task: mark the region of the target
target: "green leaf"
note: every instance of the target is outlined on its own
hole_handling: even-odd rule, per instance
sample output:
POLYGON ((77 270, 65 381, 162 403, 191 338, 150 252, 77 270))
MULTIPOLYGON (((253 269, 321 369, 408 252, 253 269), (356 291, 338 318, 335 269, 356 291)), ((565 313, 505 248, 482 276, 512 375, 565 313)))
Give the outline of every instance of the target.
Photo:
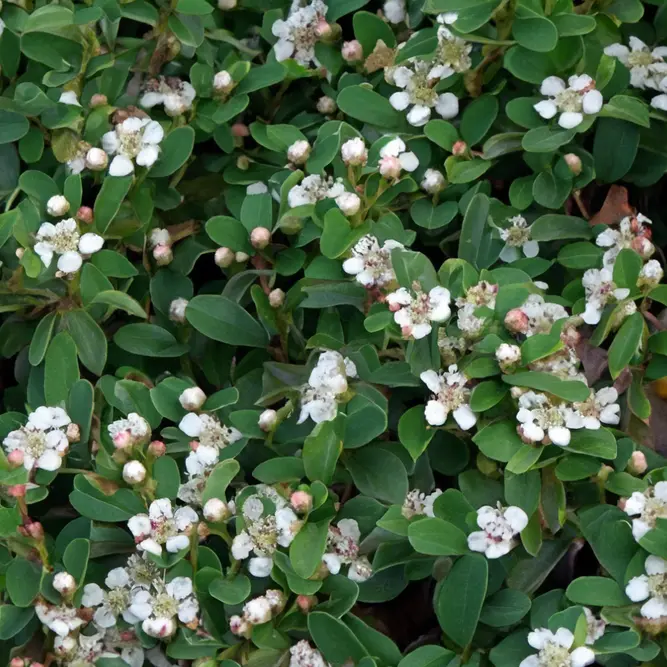
POLYGON ((440 667, 449 664, 452 658, 454 658, 454 653, 440 646, 432 645, 425 645, 417 648, 409 653, 398 663, 398 667, 440 667))
POLYGON ((476 145, 485 137, 493 124, 497 116, 499 108, 498 100, 496 96, 488 94, 484 94, 472 101, 465 109, 461 118, 460 130, 463 140, 470 146, 476 145))
POLYGON ((248 577, 243 574, 237 574, 233 579, 229 579, 221 577, 213 580, 210 584, 208 590, 211 596, 229 605, 238 605, 247 599, 251 591, 251 583, 248 577))
POLYGON ((558 263, 567 268, 583 270, 600 266, 603 253, 603 249, 592 243, 584 241, 566 245, 560 249, 557 259, 558 263))
POLYGON ((566 591, 566 595, 573 603, 594 606, 624 606, 630 604, 629 600, 622 589, 617 582, 608 577, 590 576, 585 576, 577 579, 570 583, 566 591))
POLYGON ((383 129, 401 130, 406 124, 404 114, 394 109, 385 96, 379 94, 368 87, 355 85, 344 88, 337 96, 337 106, 350 117, 383 129))
POLYGON ((544 52, 550 52, 555 48, 558 42, 558 29, 550 20, 545 17, 535 15, 523 17, 519 15, 514 20, 512 24, 512 33, 514 37, 521 46, 531 51, 544 52))
POLYGON ((106 364, 107 356, 107 342, 105 334, 100 327, 85 310, 73 310, 66 312, 63 316, 63 323, 69 332, 76 345, 78 355, 83 365, 96 375, 101 375, 106 364))
POLYGON ((491 459, 503 462, 508 462, 521 449, 523 444, 516 431, 516 425, 514 421, 507 420, 490 424, 480 429, 473 438, 473 441, 484 455, 491 459))
POLYGON ((115 177, 107 176, 104 180, 102 187, 95 201, 94 210, 94 225, 96 230, 99 234, 104 235, 118 213, 125 197, 126 197, 132 184, 132 176, 120 177, 115 177))
POLYGON ((114 336, 114 343, 123 350, 142 356, 153 357, 181 357, 187 350, 186 346, 177 342, 176 338, 168 331, 156 325, 144 323, 138 324, 128 324, 119 329, 114 336))
POLYGON ((494 594, 485 601, 480 617, 481 622, 492 627, 506 627, 514 624, 518 622, 530 611, 531 605, 531 600, 526 594, 520 591, 509 589, 503 589, 494 594))
POLYGON ((111 306, 115 309, 121 309, 131 315, 145 319, 147 316, 145 311, 137 301, 124 292, 113 290, 108 290, 97 293, 91 302, 91 304, 101 303, 111 306))
POLYGON ((577 217, 557 214, 546 214, 538 218, 531 227, 531 236, 533 240, 541 241, 565 240, 569 239, 582 238, 587 239, 593 236, 589 223, 585 220, 577 217))
POLYGON ((185 164, 192 152, 195 138, 195 133, 192 127, 186 126, 174 129, 166 136, 160 146, 161 150, 159 159, 156 163, 150 170, 149 174, 151 178, 158 178, 168 176, 174 173, 185 164))
POLYGON ((38 366, 43 360, 50 342, 57 315, 54 311, 44 316, 39 322, 36 329, 30 344, 29 353, 29 361, 32 366, 38 366))
POLYGON ((342 447, 342 442, 335 429, 334 422, 326 421, 317 425, 304 441, 302 457, 306 476, 312 481, 318 480, 327 485, 331 483, 342 447))
POLYGON ((240 470, 240 464, 234 459, 226 459, 217 464, 207 479, 205 488, 202 497, 202 506, 211 498, 218 498, 225 501, 225 493, 228 486, 240 470))
POLYGON ((643 316, 639 311, 629 316, 622 325, 615 337, 609 349, 608 360, 610 373, 613 379, 617 378, 620 374, 630 363, 637 351, 641 343, 645 326, 643 316))
MULTIPOLYGON (((43 575, 42 568, 36 563, 17 556, 11 562, 7 568, 6 573, 6 588, 12 603, 18 607, 30 607, 40 591, 43 575)), ((0 636, 2 631, 0 627, 0 636)))
POLYGON ((29 121, 21 114, 5 109, 0 109, 0 145, 10 143, 18 140, 27 134, 30 128, 29 121))
POLYGON ((297 534, 290 546, 289 553, 291 565, 298 576, 307 579, 314 575, 320 566, 327 542, 329 522, 325 521, 314 523, 309 521, 297 534))
POLYGON ((258 465, 253 471, 253 476, 260 481, 266 484, 271 484, 295 481, 300 481, 304 476, 304 465, 301 458, 287 456, 270 459, 258 465))
POLYGON ((339 666, 351 660, 357 663, 369 654, 352 631, 341 621, 326 613, 315 611, 307 615, 307 623, 308 629, 317 647, 322 653, 325 659, 333 665, 339 666))
POLYGON ((599 115, 602 117, 609 117, 627 121, 646 128, 650 128, 649 109, 648 105, 640 98, 622 94, 613 96, 603 107, 599 115))
POLYGON ((0 640, 9 640, 23 630, 34 616, 34 607, 21 608, 7 604, 2 604, 0 607, 0 640))
POLYGON ((541 153, 548 153, 556 150, 562 146, 567 144, 572 140, 575 135, 575 131, 563 129, 559 127, 555 128, 548 126, 539 126, 528 131, 523 137, 522 142, 522 146, 525 151, 541 153))
POLYGON ((502 383, 493 380, 480 383, 475 386, 471 394, 470 401, 470 408, 475 412, 483 412, 498 404, 504 397, 507 393, 507 387, 503 386, 502 383))
POLYGON ((73 339, 66 331, 62 331, 53 338, 47 350, 45 359, 44 390, 46 404, 54 406, 66 402, 70 388, 79 378, 79 368, 77 358, 77 348, 73 339))
POLYGON ((180 485, 180 472, 177 464, 175 460, 168 456, 161 456, 153 463, 152 474, 153 479, 157 484, 156 497, 174 500, 177 496, 180 485))
POLYGON ((67 547, 63 555, 63 564, 65 568, 76 580, 79 585, 84 582, 90 556, 91 544, 88 539, 81 538, 77 538, 68 543, 67 547))
POLYGON ((454 525, 439 518, 424 518, 417 521, 411 522, 408 529, 408 538, 413 548, 419 553, 436 556, 448 556, 463 555, 468 553, 467 537, 464 532, 454 525))
POLYGON ((605 182, 614 182, 623 178, 628 172, 634 163, 639 144, 640 134, 639 128, 635 124, 615 118, 601 118, 597 120, 593 151, 595 170, 597 178, 605 182))
POLYGON ((589 396, 590 390, 582 381, 570 381, 562 380, 555 376, 545 372, 527 371, 502 376, 503 381, 511 385, 529 388, 549 393, 564 400, 574 402, 580 402, 585 401, 589 396))
POLYGON ((207 15, 213 12, 213 7, 205 0, 178 0, 175 9, 179 13, 187 15, 207 15))
POLYGON ((423 453, 435 434, 436 431, 428 426, 424 417, 424 407, 420 405, 409 409, 401 416, 398 426, 398 434, 400 442, 406 449, 415 462, 423 453))
POLYGON ((320 248, 323 255, 330 259, 338 258, 345 253, 363 236, 368 232, 369 228, 366 224, 352 228, 349 221, 338 207, 328 210, 324 217, 324 226, 322 235, 320 241, 320 248))
POLYGON ((430 230, 440 229, 446 226, 455 218, 458 213, 458 205, 454 202, 445 202, 435 207, 429 199, 425 198, 414 202, 410 208, 410 215, 415 224, 423 228, 430 230))
POLYGON ((571 452, 613 460, 617 454, 617 448, 616 441, 612 433, 607 428, 601 428, 597 430, 582 429, 571 431, 571 438, 570 443, 567 449, 571 452))
POLYGON ((448 637, 461 647, 467 646, 471 641, 477 626, 486 594, 488 582, 488 565, 485 557, 478 554, 462 556, 454 565, 445 580, 440 585, 436 592, 434 604, 440 626, 448 637))
POLYGON ((373 446, 367 446, 349 453, 345 461, 345 465, 352 476, 354 483, 362 493, 384 502, 402 504, 409 489, 407 473, 403 464, 397 456, 386 450, 382 450, 373 446))
POLYGON ((224 296, 208 295, 199 295, 190 300, 186 309, 186 318, 193 327, 211 339, 232 345, 236 345, 261 348, 266 347, 268 340, 268 335, 260 323, 255 319, 239 304, 224 296))
POLYGON ((459 258, 468 262, 476 268, 484 268, 479 265, 479 261, 483 246, 483 238, 485 235, 489 236, 487 229, 487 220, 489 216, 490 208, 490 203, 488 197, 483 194, 476 194, 471 200, 465 213, 462 225, 458 252, 459 258))
POLYGON ((424 127, 424 133, 431 141, 447 151, 451 152, 455 142, 459 140, 459 135, 457 129, 450 123, 444 120, 436 119, 428 122, 424 127))

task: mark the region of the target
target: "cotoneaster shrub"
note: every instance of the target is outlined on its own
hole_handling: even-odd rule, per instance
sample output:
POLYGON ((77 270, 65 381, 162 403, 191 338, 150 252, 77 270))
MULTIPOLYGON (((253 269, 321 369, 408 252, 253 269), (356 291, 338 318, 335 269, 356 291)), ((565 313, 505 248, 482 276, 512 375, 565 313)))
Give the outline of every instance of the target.
POLYGON ((294 0, 58 0, 6 0, 2 6, 0 140, 1 373, 0 456, 0 662, 16 667, 240 667, 585 667, 666 666, 667 598, 667 288, 663 280, 667 154, 667 5, 660 0, 294 0))

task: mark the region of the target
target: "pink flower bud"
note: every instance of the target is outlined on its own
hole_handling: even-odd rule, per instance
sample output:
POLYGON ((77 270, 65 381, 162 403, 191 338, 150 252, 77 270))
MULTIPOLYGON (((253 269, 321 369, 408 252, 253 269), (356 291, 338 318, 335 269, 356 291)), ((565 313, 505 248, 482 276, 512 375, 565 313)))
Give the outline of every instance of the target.
POLYGON ((25 527, 28 533, 33 539, 40 540, 44 539, 44 530, 42 524, 39 522, 32 522, 25 527))
POLYGON ((363 56, 363 48, 361 44, 358 40, 351 40, 353 41, 344 42, 341 52, 343 59, 348 62, 353 62, 361 60, 363 56))
POLYGON ((412 327, 410 326, 402 326, 401 329, 402 336, 407 338, 408 337, 412 334, 412 327))
POLYGON ((639 236, 632 240, 631 246, 642 258, 646 259, 652 255, 654 251, 654 247, 651 241, 645 236, 639 236))
POLYGON ((87 206, 80 206, 76 214, 77 219, 85 224, 92 224, 94 221, 94 214, 92 208, 87 206))
POLYGON ((270 230, 264 227, 255 227, 251 232, 250 237, 251 243, 254 248, 259 249, 263 249, 267 247, 271 240, 271 234, 270 230))
POLYGON ((569 153, 564 156, 564 159, 570 171, 576 176, 580 174, 582 170, 582 162, 580 157, 573 153, 569 153))
POLYGON ((646 472, 648 466, 645 454, 640 451, 634 451, 632 454, 629 462, 627 468, 629 473, 636 475, 641 475, 646 472))
POLYGON ((528 316, 521 310, 516 308, 511 310, 506 314, 504 322, 507 329, 513 333, 527 333, 529 326, 528 316))
POLYGON ((153 250, 153 256, 156 262, 159 266, 163 266, 167 265, 172 262, 173 258, 173 252, 170 246, 163 244, 158 244, 153 250))
POLYGON ((191 442, 190 440, 189 446, 190 450, 194 452, 199 448, 200 444, 198 441, 194 440, 192 440, 191 442))
POLYGON ((23 465, 24 459, 24 451, 17 449, 9 453, 7 457, 8 461, 12 467, 18 467, 23 465))
POLYGON ((388 307, 391 312, 397 312, 401 309, 401 305, 399 303, 393 302, 389 303, 388 307))
POLYGON ((249 129, 247 125, 243 123, 236 123, 232 125, 231 129, 233 137, 246 137, 250 135, 249 129))
POLYGON ((234 261, 235 257, 235 253, 229 248, 225 247, 221 247, 216 250, 214 258, 215 263, 218 267, 223 268, 228 268, 234 261))
POLYGON ((18 484, 16 485, 12 485, 7 488, 7 492, 11 497, 18 498, 26 496, 26 484, 18 484))
POLYGON ((17 657, 13 657, 9 664, 9 667, 24 667, 24 659, 17 657))
POLYGON ((166 446, 164 442, 157 440, 150 442, 148 449, 148 453, 154 457, 160 457, 166 454, 166 446))
POLYGON ((465 141, 459 140, 454 143, 452 149, 452 155, 459 156, 464 155, 467 151, 468 147, 465 141))
POLYGON ((401 166, 399 159, 393 156, 385 156, 379 160, 379 171, 382 176, 387 179, 395 179, 400 176, 401 166))
POLYGON ((121 450, 128 448, 132 443, 132 438, 130 432, 126 430, 116 434, 112 437, 113 443, 115 448, 121 450))
POLYGON ((315 27, 315 34, 320 38, 330 35, 332 30, 331 26, 324 18, 320 18, 318 22, 315 27))
POLYGON ((305 491, 295 491, 290 498, 290 502, 295 511, 299 513, 304 514, 308 512, 312 509, 313 501, 311 494, 305 491))
POLYGON ((308 613, 317 603, 317 596, 299 595, 296 600, 297 605, 304 613, 308 613))
POLYGON ((93 95, 90 100, 89 104, 91 108, 94 108, 106 105, 108 102, 107 96, 103 94, 98 93, 93 95))

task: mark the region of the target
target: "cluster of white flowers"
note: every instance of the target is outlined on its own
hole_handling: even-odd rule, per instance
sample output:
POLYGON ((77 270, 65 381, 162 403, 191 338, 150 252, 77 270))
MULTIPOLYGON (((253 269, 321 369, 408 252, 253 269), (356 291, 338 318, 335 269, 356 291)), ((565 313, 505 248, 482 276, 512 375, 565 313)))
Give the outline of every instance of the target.
POLYGON ((327 350, 320 354, 316 366, 312 369, 307 384, 301 387, 301 408, 298 423, 302 423, 310 418, 316 423, 335 419, 338 408, 338 401, 348 390, 348 378, 355 378, 357 374, 356 365, 348 358, 335 351, 327 350))
POLYGON ((288 201, 290 208, 294 208, 305 205, 314 204, 327 198, 335 199, 344 193, 345 189, 343 184, 340 180, 334 181, 331 177, 325 178, 314 174, 305 177, 299 184, 291 188, 288 194, 288 201))
POLYGON ((548 373, 565 380, 576 380, 581 381, 587 384, 587 380, 584 373, 581 370, 581 362, 575 350, 572 346, 566 345, 566 346, 548 356, 530 363, 529 369, 535 371, 539 371, 548 373))
POLYGON ((658 518, 667 519, 667 481, 660 481, 643 492, 635 492, 625 501, 624 510, 629 516, 636 517, 632 519, 632 531, 634 538, 638 541, 655 527, 658 518))
POLYGON ((344 564, 349 566, 347 574, 348 578, 356 582, 366 581, 372 574, 372 566, 366 557, 359 554, 359 543, 361 535, 357 521, 353 519, 341 519, 336 526, 329 526, 326 549, 322 559, 328 571, 332 574, 338 574, 344 564))
POLYGON ((260 625, 268 622, 282 612, 286 603, 286 596, 281 590, 273 589, 269 589, 261 596, 252 599, 245 603, 242 611, 242 615, 234 615, 230 617, 229 622, 230 631, 235 635, 249 637, 254 625, 260 625))
POLYGON ((627 597, 634 602, 644 602, 640 609, 640 613, 644 618, 655 619, 667 616, 667 561, 655 555, 650 555, 646 558, 644 567, 646 574, 634 577, 628 582, 625 590, 627 597))
POLYGON ((280 19, 274 22, 271 29, 274 36, 279 37, 274 47, 275 60, 281 61, 292 58, 301 65, 308 67, 311 63, 318 64, 315 55, 314 47, 319 38, 325 34, 328 27, 325 18, 328 7, 322 0, 313 0, 308 4, 304 6, 301 0, 293 0, 288 16, 286 20, 280 19))
POLYGON ((138 413, 129 413, 126 418, 119 419, 108 425, 108 432, 116 449, 123 450, 127 450, 136 445, 145 444, 151 434, 150 424, 138 413))
POLYGON ((401 328, 402 335, 407 338, 421 339, 430 334, 433 328, 432 322, 440 323, 447 321, 451 315, 450 303, 451 297, 449 290, 440 286, 434 287, 427 293, 421 290, 421 286, 415 282, 412 292, 402 287, 386 296, 386 301, 394 315, 394 320, 401 328))
POLYGON ((434 517, 434 511, 433 506, 435 501, 443 492, 439 489, 435 489, 431 494, 427 495, 415 488, 407 494, 401 509, 401 513, 406 519, 410 519, 414 517, 423 515, 429 517, 434 517))
POLYGON ((195 525, 199 520, 197 512, 189 506, 180 507, 174 511, 170 499, 162 498, 152 502, 149 508, 148 514, 139 514, 129 518, 128 527, 135 539, 138 551, 146 551, 157 556, 162 556, 163 548, 170 553, 176 553, 190 546, 190 536, 195 525))
POLYGON ((588 324, 594 325, 599 323, 604 309, 607 304, 623 300, 629 296, 630 292, 629 288, 617 288, 613 280, 613 275, 611 270, 607 268, 600 269, 588 269, 584 274, 581 281, 585 291, 586 306, 582 316, 584 321, 588 324))
POLYGON ((488 319, 483 315, 478 315, 478 309, 485 308, 492 311, 495 307, 496 297, 498 290, 498 285, 490 283, 486 281, 481 281, 477 284, 467 289, 465 295, 456 299, 456 305, 458 309, 457 316, 457 326, 464 338, 471 340, 479 337, 488 319))
POLYGON ((581 427, 591 430, 596 430, 600 428, 601 424, 618 425, 620 422, 620 406, 617 402, 618 398, 618 391, 612 386, 600 388, 597 392, 592 390, 589 398, 583 402, 577 402, 572 405, 575 411, 575 422, 581 423, 581 427))
POLYGON ((55 471, 61 467, 63 457, 67 454, 69 447, 68 428, 71 424, 71 419, 62 408, 41 406, 29 415, 27 423, 16 430, 9 432, 2 442, 7 453, 9 462, 14 465, 23 465, 25 469, 30 471, 34 468, 55 471))
POLYGON ((556 445, 564 447, 569 445, 571 437, 570 429, 579 428, 574 408, 566 402, 559 402, 555 399, 545 394, 532 391, 526 391, 519 397, 518 404, 517 420, 519 424, 517 431, 523 440, 532 443, 540 443, 548 441, 556 445))
POLYGON ((381 176, 389 180, 394 180, 398 179, 402 170, 409 172, 415 171, 419 166, 419 161, 414 152, 408 151, 405 142, 399 137, 395 137, 387 142, 380 150, 380 156, 378 167, 381 176))
POLYGON ((603 104, 602 94, 595 87, 595 82, 588 74, 570 76, 567 83, 562 79, 555 76, 549 76, 542 83, 540 89, 541 94, 549 98, 534 105, 535 109, 542 118, 550 119, 560 113, 557 124, 566 129, 572 129, 583 123, 585 115, 594 115, 600 112, 603 104))
POLYGON ((300 640, 290 648, 290 658, 289 667, 330 667, 329 663, 325 661, 322 655, 318 650, 311 647, 307 640, 300 640))
POLYGON ((648 260, 653 254, 655 249, 651 239, 652 234, 650 225, 652 221, 639 212, 636 216, 627 216, 621 220, 616 230, 613 226, 608 227, 596 237, 596 244, 601 247, 608 248, 603 255, 603 267, 612 270, 620 250, 629 248, 635 250, 644 260, 648 260))
POLYGON ((505 318, 505 325, 510 332, 528 337, 536 334, 549 333, 554 322, 569 317, 567 310, 562 305, 551 302, 546 302, 543 296, 539 294, 531 294, 526 300, 523 305, 508 312, 505 318))
POLYGON ((343 269, 347 274, 355 276, 357 282, 368 288, 381 288, 393 283, 396 279, 391 260, 391 251, 397 248, 403 249, 405 247, 400 242, 392 240, 386 240, 381 247, 376 237, 371 235, 366 235, 359 240, 352 249, 352 256, 343 262, 343 269))
MULTIPOLYGON (((145 657, 144 651, 135 636, 129 639, 121 638, 117 632, 99 631, 89 635, 81 633, 76 637, 70 636, 62 637, 58 635, 54 638, 53 649, 56 662, 60 664, 74 667, 93 667, 99 659, 108 659, 119 658, 132 667, 142 667, 145 657)), ((126 632, 128 636, 134 633, 126 632)))
POLYGON ((159 159, 160 145, 164 137, 164 130, 158 122, 147 118, 129 117, 116 125, 114 129, 104 134, 102 138, 102 145, 107 154, 114 156, 109 166, 109 175, 120 177, 129 175, 133 173, 136 165, 149 168, 159 159))
POLYGON ((434 395, 426 404, 424 414, 427 422, 433 426, 441 426, 445 423, 450 412, 461 429, 467 431, 477 423, 477 415, 471 409, 469 404, 470 396, 470 390, 467 386, 467 379, 463 373, 459 372, 457 365, 450 365, 447 371, 441 371, 429 370, 421 373, 420 378, 434 395))
POLYGON ((492 559, 500 558, 510 552, 517 544, 516 536, 525 529, 528 523, 528 517, 522 509, 515 506, 503 507, 499 504, 496 508, 489 506, 483 506, 477 510, 477 524, 481 530, 470 533, 467 538, 469 550, 484 553, 487 558, 492 559))
POLYGON ((95 233, 87 232, 81 236, 76 219, 68 218, 57 223, 43 222, 37 231, 34 251, 40 258, 44 266, 48 268, 51 264, 54 254, 59 255, 57 263, 57 270, 65 275, 71 275, 79 271, 84 259, 97 252, 103 247, 104 239, 95 233))
POLYGON ((57 635, 61 637, 66 637, 72 632, 80 628, 85 622, 83 618, 79 615, 78 609, 64 605, 54 605, 43 602, 38 602, 35 606, 35 611, 40 622, 57 635))
POLYGON ((514 262, 521 257, 521 253, 529 258, 536 257, 539 251, 539 245, 537 241, 531 239, 531 226, 521 214, 508 218, 509 227, 499 228, 500 238, 506 242, 500 254, 500 259, 508 263, 514 262))
POLYGON ((249 559, 248 570, 254 577, 268 577, 273 565, 273 555, 279 547, 288 547, 302 527, 302 523, 283 497, 272 487, 258 484, 255 488, 255 493, 247 497, 243 501, 237 521, 242 521, 243 529, 234 537, 231 549, 232 556, 237 560, 249 559), (273 506, 273 511, 268 511, 262 499, 268 500, 273 506))
POLYGON ((667 55, 667 47, 659 46, 651 49, 641 40, 634 35, 629 37, 628 46, 618 43, 608 45, 604 50, 605 54, 616 58, 630 70, 630 85, 641 90, 651 89, 662 93, 653 97, 650 104, 656 108, 667 111, 667 63, 664 59, 667 55))
POLYGON ((539 652, 529 656, 521 661, 518 667, 586 667, 595 662, 595 652, 586 646, 580 646, 573 649, 575 639, 573 634, 568 628, 559 628, 555 633, 543 628, 539 628, 528 633, 528 644, 539 652))
POLYGON ((167 77, 161 76, 155 79, 149 79, 145 85, 144 91, 139 101, 140 106, 150 109, 157 105, 163 105, 166 114, 170 116, 178 116, 191 108, 197 93, 191 84, 176 77, 167 77))

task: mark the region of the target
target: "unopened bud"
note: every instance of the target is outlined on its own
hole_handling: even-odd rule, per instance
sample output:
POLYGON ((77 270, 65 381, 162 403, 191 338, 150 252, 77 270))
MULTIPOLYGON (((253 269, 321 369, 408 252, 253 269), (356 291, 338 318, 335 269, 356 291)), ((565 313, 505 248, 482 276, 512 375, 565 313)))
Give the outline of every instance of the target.
POLYGON ((281 307, 284 303, 285 297, 285 293, 282 289, 276 288, 269 293, 269 302, 272 308, 277 308, 281 307))
POLYGON ((195 411, 200 409, 204 404, 207 398, 203 390, 196 386, 194 387, 190 387, 184 390, 179 397, 179 402, 184 409, 190 411, 195 411))
POLYGON ((452 155, 459 156, 463 155, 468 151, 468 147, 465 141, 459 140, 453 144, 452 151, 452 155))
POLYGON ((122 450, 128 448, 132 443, 132 437, 129 431, 125 430, 114 435, 112 439, 115 449, 122 450))
POLYGON ((289 162, 295 165, 301 165, 306 163, 311 151, 311 146, 307 140, 297 140, 288 148, 287 157, 289 162))
POLYGON ((328 96, 323 96, 318 99, 316 106, 317 111, 322 114, 327 115, 335 113, 337 109, 337 105, 335 100, 328 96))
POLYGON ((217 249, 214 256, 214 260, 216 265, 221 268, 228 268, 235 260, 235 253, 230 248, 222 247, 217 249))
POLYGON ((271 234, 270 230, 264 227, 255 227, 251 232, 250 236, 250 240, 253 247, 260 250, 266 248, 269 244, 271 240, 271 234))
POLYGON ((7 492, 9 496, 16 498, 20 498, 25 497, 27 489, 26 484, 19 484, 15 485, 12 485, 7 488, 7 492))
POLYGON ((215 74, 213 84, 214 90, 221 92, 229 92, 233 88, 234 84, 233 78, 228 71, 222 70, 215 74))
POLYGON ((638 236, 633 239, 631 243, 632 249, 636 251, 643 259, 647 259, 653 255, 655 248, 652 242, 645 236, 638 236))
POLYGON ((644 453, 640 451, 634 451, 631 456, 630 460, 627 467, 628 472, 634 475, 641 475, 645 473, 648 467, 646 457, 644 453))
POLYGON ((505 316, 504 323, 508 330, 513 333, 526 333, 529 328, 529 320, 527 315, 521 310, 516 308, 509 311, 505 316))
POLYGON ((297 513, 304 514, 309 512, 312 508, 313 502, 312 495, 305 491, 295 491, 290 498, 290 502, 293 508, 297 513))
POLYGON ((303 227, 303 221, 296 216, 288 216, 283 217, 280 221, 279 225, 281 230, 288 235, 293 235, 299 233, 303 227))
POLYGON ((46 209, 48 214, 54 217, 62 217, 70 210, 70 202, 62 195, 56 195, 49 198, 46 205, 46 209))
POLYGON ((68 596, 76 590, 77 584, 73 576, 67 572, 59 572, 54 576, 53 583, 53 588, 62 595, 68 596))
POLYGON ((361 43, 357 40, 351 40, 353 41, 344 42, 341 52, 343 59, 347 62, 355 62, 361 60, 363 57, 363 48, 361 43))
POLYGON ((364 140, 357 137, 344 142, 341 147, 341 157, 345 165, 362 166, 366 164, 368 156, 368 152, 364 140))
POLYGON ((332 32, 332 28, 330 24, 323 18, 321 18, 316 25, 314 31, 317 37, 321 38, 329 36, 332 32))
POLYGON ((277 421, 278 416, 276 411, 272 409, 268 409, 263 411, 260 415, 258 420, 258 424, 261 430, 267 432, 272 431, 276 427, 277 421))
POLYGON ((34 539, 41 541, 44 537, 44 530, 42 524, 39 522, 32 522, 25 526, 28 535, 34 539))
POLYGON ((442 191, 445 187, 445 179, 443 174, 439 171, 435 169, 430 168, 425 171, 421 184, 422 189, 429 194, 435 194, 442 191))
POLYGON ((582 162, 579 156, 573 153, 569 153, 564 156, 564 159, 571 173, 577 176, 581 173, 582 169, 582 162))
POLYGON ((23 258, 25 251, 25 249, 21 247, 20 247, 16 249, 15 253, 16 257, 20 260, 23 258))
POLYGON ((232 515, 227 503, 218 498, 210 498, 205 504, 203 508, 203 514, 205 519, 210 522, 214 523, 223 521, 232 515))
POLYGON ((345 217, 350 217, 356 214, 360 210, 361 204, 361 200, 357 194, 349 192, 343 192, 335 200, 337 205, 345 217))
POLYGON ((173 252, 170 246, 161 244, 156 246, 153 250, 153 256, 156 262, 160 266, 165 266, 169 264, 173 261, 173 252))
POLYGON ((164 442, 157 440, 150 442, 148 449, 148 453, 152 456, 156 458, 166 455, 166 446, 164 442))
POLYGON ((247 125, 243 123, 236 123, 231 126, 232 135, 235 137, 246 137, 250 135, 249 129, 247 125))
POLYGON ((250 165, 250 161, 248 157, 244 155, 239 155, 236 161, 236 165, 239 170, 244 171, 248 170, 250 165))
POLYGON ((141 462, 134 460, 128 462, 124 465, 122 473, 123 479, 126 483, 131 485, 140 483, 144 481, 147 472, 145 467, 141 462))
POLYGON ((70 423, 67 427, 66 432, 66 436, 69 443, 74 443, 79 442, 80 438, 80 429, 79 425, 74 423, 70 423))
POLYGON ((92 224, 94 221, 94 217, 93 208, 86 206, 81 206, 78 210, 76 214, 76 218, 85 224, 92 224))
POLYGON ((399 159, 393 156, 384 156, 379 161, 379 171, 382 177, 389 180, 396 179, 400 176, 401 166, 399 159))
POLYGON ((16 449, 7 454, 7 459, 11 467, 15 468, 23 465, 25 457, 23 450, 16 449))
POLYGON ((298 595, 296 601, 296 603, 300 610, 307 613, 316 605, 318 601, 316 596, 312 595, 298 595))
POLYGON ((98 93, 92 96, 88 105, 92 108, 94 108, 106 105, 108 103, 108 99, 106 95, 98 93))
POLYGON ((188 304, 188 300, 184 298, 178 298, 171 301, 169 309, 169 316, 170 320, 181 324, 186 321, 186 309, 188 304))
POLYGON ((85 160, 86 166, 93 171, 101 171, 107 168, 108 162, 108 155, 102 148, 93 147, 87 152, 85 160))
POLYGON ((13 657, 9 664, 9 667, 24 667, 25 663, 24 659, 17 657, 13 657))
POLYGON ((249 257, 250 256, 246 253, 241 251, 235 253, 235 261, 238 263, 243 263, 248 261, 249 257))
POLYGON ((224 10, 229 10, 234 9, 237 5, 237 0, 218 0, 218 5, 219 9, 224 10))

